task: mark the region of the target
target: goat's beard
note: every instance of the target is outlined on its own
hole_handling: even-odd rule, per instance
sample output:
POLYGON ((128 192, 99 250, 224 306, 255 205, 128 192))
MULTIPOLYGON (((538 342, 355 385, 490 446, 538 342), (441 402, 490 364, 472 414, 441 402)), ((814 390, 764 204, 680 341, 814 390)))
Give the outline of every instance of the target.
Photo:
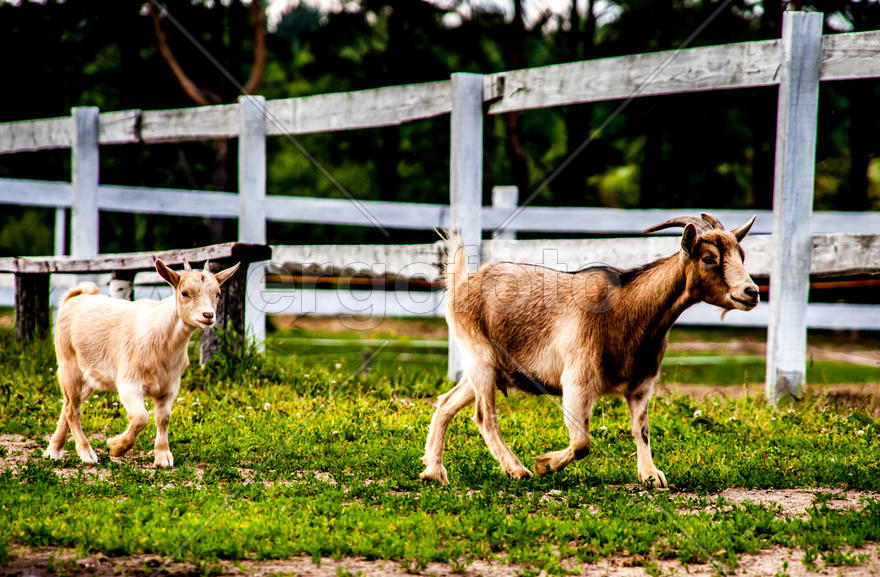
POLYGON ((723 308, 720 316, 720 320, 723 322, 726 315, 727 314, 734 309, 723 308))

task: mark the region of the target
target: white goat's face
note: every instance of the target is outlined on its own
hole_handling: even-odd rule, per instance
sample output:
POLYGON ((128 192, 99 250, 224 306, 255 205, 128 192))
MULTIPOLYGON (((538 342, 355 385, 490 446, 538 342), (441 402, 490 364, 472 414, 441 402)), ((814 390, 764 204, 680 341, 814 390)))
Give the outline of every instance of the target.
POLYGON ((239 264, 214 274, 207 270, 193 270, 185 262, 186 270, 179 272, 172 271, 161 260, 157 260, 156 265, 158 273, 175 289, 175 299, 180 319, 184 324, 197 329, 209 329, 214 325, 217 303, 220 296, 220 287, 238 270, 239 264))

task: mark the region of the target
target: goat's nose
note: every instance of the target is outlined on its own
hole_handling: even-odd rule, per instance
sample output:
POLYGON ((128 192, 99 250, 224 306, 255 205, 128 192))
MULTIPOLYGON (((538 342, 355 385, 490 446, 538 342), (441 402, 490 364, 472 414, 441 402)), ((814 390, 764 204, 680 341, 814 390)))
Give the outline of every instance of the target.
POLYGON ((202 314, 205 319, 209 320, 213 320, 214 316, 214 313, 212 312, 203 312, 202 314))
POLYGON ((745 294, 752 299, 758 299, 759 295, 759 291, 757 287, 752 285, 745 288, 744 291, 745 294))

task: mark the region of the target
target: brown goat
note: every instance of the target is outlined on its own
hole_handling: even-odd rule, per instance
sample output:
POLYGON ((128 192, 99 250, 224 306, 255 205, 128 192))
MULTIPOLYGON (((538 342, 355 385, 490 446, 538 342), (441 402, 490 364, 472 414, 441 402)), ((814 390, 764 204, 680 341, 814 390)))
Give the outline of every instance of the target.
POLYGON ((759 291, 743 266, 744 253, 739 244, 756 219, 728 232, 716 218, 704 213, 701 218, 681 217, 650 227, 645 233, 676 226, 684 227, 679 253, 628 271, 607 267, 592 267, 571 274, 535 265, 491 263, 468 275, 459 235, 449 235, 445 286, 450 293, 445 316, 462 353, 463 375, 457 385, 439 398, 426 443, 421 479, 449 482, 441 460, 448 423, 459 410, 475 401, 475 421, 490 450, 509 476, 522 479, 531 475, 500 437, 495 406, 495 391, 510 386, 534 393, 560 395, 571 442, 567 448, 535 457, 535 471, 540 475, 559 470, 590 453, 589 421, 594 404, 600 395, 622 394, 628 403, 637 451, 639 481, 667 487, 665 474, 656 468, 651 457, 647 409, 666 346, 668 330, 684 310, 700 301, 728 309, 752 310, 758 303, 759 291))

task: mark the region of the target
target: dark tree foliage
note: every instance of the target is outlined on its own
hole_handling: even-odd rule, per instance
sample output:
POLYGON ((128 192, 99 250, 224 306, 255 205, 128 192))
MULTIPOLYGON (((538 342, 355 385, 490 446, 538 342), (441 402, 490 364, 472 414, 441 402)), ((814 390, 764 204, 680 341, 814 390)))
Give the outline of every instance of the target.
MULTIPOLYGON (((267 67, 260 92, 269 99, 448 79, 452 72, 491 72, 610 56, 780 37, 783 4, 734 0, 716 14, 721 2, 656 0, 576 1, 563 14, 541 13, 531 0, 511 0, 509 12, 502 13, 476 2, 434 3, 423 0, 348 0, 341 12, 321 13, 304 1, 286 13, 267 37, 267 67), (712 16, 711 22, 694 38, 691 33, 712 16)), ((764 88, 640 98, 618 111, 619 101, 488 116, 485 121, 485 203, 494 185, 518 184, 523 199, 537 191, 533 204, 556 206, 766 208, 771 207, 776 114, 776 89, 764 88), (570 156, 570 165, 547 181, 570 156), (592 132, 595 138, 587 147, 580 147, 592 132)), ((158 51, 152 22, 142 0, 49 0, 44 4, 0 3, 0 68, 4 89, 0 93, 0 122, 69 115, 71 107, 91 105, 110 110, 180 108, 193 106, 158 51)), ((384 128, 268 139, 268 193, 342 198, 343 193, 298 151, 298 142, 356 198, 441 203, 448 202, 448 117, 384 128)), ((880 209, 880 140, 880 83, 873 81, 824 83, 820 96, 816 209, 880 209)), ((101 150, 102 183, 196 189, 212 189, 215 157, 211 142, 152 145, 104 146, 101 150)), ((173 16, 237 79, 247 78, 253 44, 247 7, 241 0, 203 2, 172 0, 165 3, 173 16)), ((217 228, 205 219, 105 213, 101 219, 101 251, 142 250, 201 245, 216 239, 217 228)), ((389 238, 370 228, 270 223, 269 240, 275 244, 433 241, 432 231, 392 231, 389 238)), ((0 209, 0 254, 36 254, 52 252, 52 210, 5 206, 0 209)), ((189 41, 166 24, 164 28, 177 58, 194 80, 229 102, 238 97, 235 87, 189 41)), ((0 156, 0 177, 69 180, 70 163, 68 150, 0 156)), ((826 14, 826 33, 880 28, 878 3, 835 0, 802 4, 826 14)), ((237 181, 234 142, 227 167, 229 188, 237 181)), ((226 226, 223 234, 234 236, 235 226, 226 226)))

